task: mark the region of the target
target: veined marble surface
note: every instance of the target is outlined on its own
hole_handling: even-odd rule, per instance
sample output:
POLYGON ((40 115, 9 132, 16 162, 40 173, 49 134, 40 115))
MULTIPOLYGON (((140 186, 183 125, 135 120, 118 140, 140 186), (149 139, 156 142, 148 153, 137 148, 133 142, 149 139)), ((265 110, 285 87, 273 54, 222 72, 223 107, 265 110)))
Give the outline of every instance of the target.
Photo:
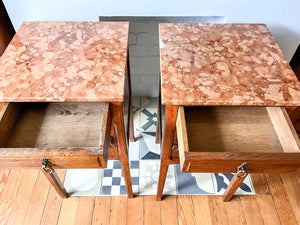
POLYGON ((250 105, 275 106, 285 106, 300 105, 300 84, 271 34, 266 25, 262 24, 159 24, 161 69, 162 100, 162 104, 181 105, 250 105))
POLYGON ((128 36, 129 22, 24 22, 19 29, 3 55, 0 59, 0 101, 8 102, 19 101, 123 101, 124 97, 125 74, 128 42, 128 36))

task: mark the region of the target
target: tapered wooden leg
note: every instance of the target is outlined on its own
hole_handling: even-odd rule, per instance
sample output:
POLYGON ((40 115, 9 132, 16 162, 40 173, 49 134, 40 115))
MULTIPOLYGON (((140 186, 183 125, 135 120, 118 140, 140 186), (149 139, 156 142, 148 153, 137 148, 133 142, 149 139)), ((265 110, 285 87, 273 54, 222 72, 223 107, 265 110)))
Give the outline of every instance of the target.
POLYGON ((51 173, 47 172, 42 169, 42 170, 46 177, 52 185, 59 195, 63 198, 67 198, 68 196, 68 194, 63 185, 54 169, 53 168, 51 173))
POLYGON ((161 110, 162 112, 161 106, 162 108, 161 101, 161 86, 159 81, 159 92, 158 97, 157 114, 157 119, 156 136, 156 142, 157 144, 161 143, 162 139, 162 129, 161 122, 162 124, 161 110))
POLYGON ((174 135, 176 127, 176 123, 178 108, 178 106, 174 106, 166 105, 165 108, 165 124, 163 138, 161 148, 161 158, 160 171, 158 185, 157 196, 157 200, 161 200, 162 198, 162 194, 168 169, 168 167, 170 163, 170 153, 172 148, 173 140, 174 135))
POLYGON ((133 142, 135 141, 134 136, 134 129, 133 116, 132 101, 131 95, 130 97, 130 107, 129 109, 130 113, 129 117, 130 115, 130 120, 129 124, 130 122, 129 129, 130 129, 129 134, 130 141, 133 142))
POLYGON ((126 134, 125 130, 123 112, 123 108, 122 103, 110 103, 111 110, 112 116, 112 122, 114 127, 115 135, 116 137, 118 150, 123 173, 129 199, 133 197, 132 185, 129 166, 128 152, 128 148, 126 140, 126 134))
POLYGON ((227 188, 226 188, 225 192, 223 196, 223 201, 225 202, 230 201, 230 200, 236 191, 240 186, 243 182, 244 180, 247 176, 247 174, 243 175, 245 176, 239 177, 236 172, 236 174, 233 177, 227 188))
POLYGON ((161 115, 161 98, 159 95, 158 99, 157 114, 157 120, 156 135, 156 142, 157 144, 161 143, 162 139, 161 141, 162 137, 162 129, 161 125, 162 121, 160 120, 162 120, 161 115))
POLYGON ((127 77, 128 83, 129 101, 129 138, 130 142, 134 142, 134 128, 133 117, 132 100, 132 96, 131 81, 130 64, 129 48, 128 47, 127 56, 127 77))

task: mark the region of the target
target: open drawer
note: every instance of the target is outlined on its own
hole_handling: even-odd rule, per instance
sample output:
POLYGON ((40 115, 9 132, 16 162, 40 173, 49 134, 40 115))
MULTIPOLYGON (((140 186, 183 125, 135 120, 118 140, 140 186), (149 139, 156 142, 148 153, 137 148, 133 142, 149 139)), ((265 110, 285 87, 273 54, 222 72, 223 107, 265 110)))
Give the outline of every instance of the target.
POLYGON ((180 106, 177 119, 177 132, 180 161, 182 172, 209 172, 232 173, 236 172, 238 166, 245 162, 249 165, 248 172, 257 173, 263 172, 270 173, 277 173, 291 172, 300 166, 300 160, 299 139, 292 125, 284 108, 280 107, 186 107, 180 106))
POLYGON ((54 168, 105 168, 107 163, 111 125, 111 116, 109 110, 109 103, 100 102, 44 103, 8 103, 0 104, 0 167, 18 167, 41 168, 40 158, 45 158, 51 162, 54 168))

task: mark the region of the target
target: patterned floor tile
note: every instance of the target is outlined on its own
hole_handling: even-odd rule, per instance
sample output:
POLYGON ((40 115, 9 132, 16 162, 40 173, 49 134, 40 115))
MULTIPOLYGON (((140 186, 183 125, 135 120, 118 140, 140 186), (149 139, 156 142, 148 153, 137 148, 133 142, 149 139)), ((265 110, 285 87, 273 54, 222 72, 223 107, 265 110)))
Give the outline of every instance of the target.
POLYGON ((157 108, 143 108, 139 111, 141 111, 140 120, 140 131, 143 132, 156 132, 157 116, 157 108))
POLYGON ((160 145, 155 143, 156 132, 157 116, 157 100, 155 101, 151 98, 143 98, 142 104, 141 102, 142 107, 140 111, 140 130, 142 137, 140 140, 140 159, 160 159, 160 145), (150 99, 151 101, 148 100, 150 99))
MULTIPOLYGON (((214 182, 215 191, 217 195, 222 195, 225 191, 232 178, 234 174, 228 173, 213 173, 213 184, 214 182)), ((238 195, 244 195, 255 194, 255 193, 250 176, 247 176, 243 183, 241 185, 238 189, 235 194, 238 195)))
POLYGON ((139 160, 140 156, 140 143, 141 133, 139 129, 140 125, 140 110, 138 109, 133 113, 134 127, 134 137, 135 141, 133 142, 129 142, 129 147, 128 152, 129 160, 139 160))
POLYGON ((177 191, 178 195, 204 195, 213 194, 215 193, 212 179, 212 175, 209 173, 181 173, 181 170, 180 165, 175 165, 176 171, 176 179, 177 191))
MULTIPOLYGON (((117 196, 120 195, 127 195, 127 192, 125 183, 122 170, 120 161, 116 160, 109 160, 106 169, 104 169, 102 183, 101 191, 101 195, 117 196)), ((139 170, 140 164, 139 166, 139 161, 130 161, 130 169, 132 185, 133 193, 136 194, 139 192, 139 170)))
POLYGON ((140 156, 140 141, 139 139, 141 138, 140 125, 140 97, 132 97, 133 103, 133 112, 134 128, 134 132, 135 142, 129 142, 129 147, 128 152, 129 160, 139 160, 140 156))
POLYGON ((138 138, 140 135, 140 103, 136 104, 136 106, 133 102, 134 106, 133 104, 133 114, 134 128, 134 132, 135 138, 138 138))
POLYGON ((66 190, 69 194, 71 196, 98 196, 100 195, 100 191, 101 183, 103 175, 103 170, 101 169, 69 169, 66 173, 65 179, 64 186, 66 190))
POLYGON ((139 160, 140 156, 140 142, 141 141, 137 140, 134 142, 129 142, 129 146, 128 155, 130 161, 137 160, 139 160))
POLYGON ((140 159, 160 159, 160 145, 155 143, 155 135, 145 132, 142 133, 142 137, 140 140, 140 159))
MULTIPOLYGON (((139 194, 142 195, 156 195, 157 191, 157 187, 159 175, 160 161, 161 160, 141 160, 140 163, 140 177, 139 194)), ((163 194, 174 195, 176 194, 175 176, 174 165, 170 165, 168 171, 166 180, 163 194)))

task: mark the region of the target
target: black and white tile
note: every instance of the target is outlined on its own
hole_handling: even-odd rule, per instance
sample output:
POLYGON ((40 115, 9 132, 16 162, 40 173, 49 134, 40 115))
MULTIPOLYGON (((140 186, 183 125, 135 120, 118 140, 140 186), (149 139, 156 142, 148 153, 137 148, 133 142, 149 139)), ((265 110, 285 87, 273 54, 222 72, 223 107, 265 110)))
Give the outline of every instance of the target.
MULTIPOLYGON (((127 195, 127 192, 125 183, 121 166, 120 161, 114 160, 109 160, 108 164, 106 169, 104 169, 102 181, 101 191, 101 195, 107 195, 111 196, 120 195, 127 195)), ((138 194, 139 190, 139 179, 140 163, 137 159, 136 161, 130 161, 130 170, 132 185, 133 192, 134 194, 138 194)))

